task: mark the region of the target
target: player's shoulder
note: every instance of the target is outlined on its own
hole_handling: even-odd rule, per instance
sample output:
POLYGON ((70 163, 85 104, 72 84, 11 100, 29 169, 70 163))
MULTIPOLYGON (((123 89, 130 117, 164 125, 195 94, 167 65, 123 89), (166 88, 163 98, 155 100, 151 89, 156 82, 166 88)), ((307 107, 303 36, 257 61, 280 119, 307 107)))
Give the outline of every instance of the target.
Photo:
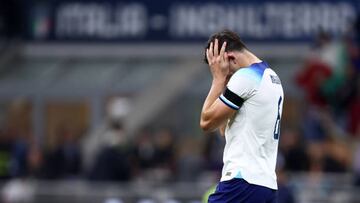
POLYGON ((259 63, 255 63, 247 67, 241 68, 234 73, 233 78, 236 79, 242 79, 253 80, 257 82, 260 82, 263 76, 265 69, 269 68, 266 62, 261 62, 259 63))

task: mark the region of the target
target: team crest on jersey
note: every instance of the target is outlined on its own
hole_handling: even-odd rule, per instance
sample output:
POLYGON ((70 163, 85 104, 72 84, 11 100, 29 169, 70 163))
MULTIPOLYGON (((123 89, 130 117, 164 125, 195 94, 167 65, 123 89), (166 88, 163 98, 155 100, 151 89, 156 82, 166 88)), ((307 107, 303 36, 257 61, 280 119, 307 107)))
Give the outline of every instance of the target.
POLYGON ((270 75, 272 83, 277 84, 281 84, 281 82, 278 76, 270 75))

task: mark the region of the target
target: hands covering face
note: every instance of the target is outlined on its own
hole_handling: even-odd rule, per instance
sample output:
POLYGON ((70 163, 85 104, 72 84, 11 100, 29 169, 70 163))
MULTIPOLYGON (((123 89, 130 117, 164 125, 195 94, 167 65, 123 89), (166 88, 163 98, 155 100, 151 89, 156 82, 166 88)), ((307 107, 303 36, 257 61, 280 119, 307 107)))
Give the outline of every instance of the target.
POLYGON ((219 52, 219 44, 218 39, 215 39, 214 42, 210 42, 210 47, 206 50, 206 54, 208 61, 210 69, 212 75, 214 80, 226 81, 230 71, 230 65, 228 55, 226 51, 225 53, 226 46, 226 42, 223 43, 219 52))

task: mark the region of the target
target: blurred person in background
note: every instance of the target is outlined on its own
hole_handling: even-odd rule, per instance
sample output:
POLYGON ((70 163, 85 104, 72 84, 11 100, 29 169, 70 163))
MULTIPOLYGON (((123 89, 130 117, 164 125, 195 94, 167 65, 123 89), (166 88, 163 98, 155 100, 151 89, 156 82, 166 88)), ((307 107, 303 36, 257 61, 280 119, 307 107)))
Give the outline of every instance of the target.
POLYGON ((280 141, 279 147, 279 151, 281 152, 283 160, 282 168, 294 172, 303 172, 308 170, 309 168, 309 158, 306 151, 306 144, 302 139, 298 131, 290 129, 284 129, 282 132, 282 138, 280 141))
POLYGON ((176 168, 176 164, 175 143, 175 136, 170 128, 163 127, 155 130, 155 133, 151 134, 150 135, 149 130, 143 131, 138 135, 136 135, 134 148, 135 150, 135 156, 130 156, 136 162, 138 167, 132 168, 139 176, 135 178, 154 181, 165 182, 170 181, 175 179, 176 168))
POLYGON ((336 117, 335 119, 329 111, 325 111, 321 113, 321 119, 322 125, 325 131, 324 131, 326 135, 326 139, 322 143, 322 147, 324 152, 323 156, 324 170, 326 172, 345 172, 349 169, 351 162, 351 153, 347 146, 350 140, 348 134, 341 126, 337 124, 336 117))
POLYGON ((348 107, 348 124, 347 128, 349 133, 354 137, 358 139, 359 137, 360 139, 360 80, 358 79, 356 84, 356 88, 354 96, 348 107))
POLYGON ((3 130, 5 129, 0 129, 0 179, 7 179, 11 177, 10 171, 11 159, 12 145, 11 138, 13 133, 10 133, 9 129, 3 130))
POLYGON ((81 157, 80 150, 78 142, 78 137, 75 131, 66 124, 63 124, 58 127, 56 134, 56 137, 58 141, 56 145, 53 149, 48 150, 46 157, 45 170, 47 178, 51 179, 68 178, 72 178, 76 177, 80 175, 81 169, 81 157))
POLYGON ((349 145, 349 143, 345 143, 342 141, 337 140, 333 138, 329 137, 324 144, 325 149, 324 162, 324 170, 325 172, 336 173, 344 173, 348 171, 350 167, 351 161, 351 153, 349 149, 347 149, 347 145, 349 145))
POLYGON ((28 171, 28 177, 33 178, 37 178, 39 179, 44 178, 44 172, 45 174, 44 167, 44 154, 42 150, 38 145, 34 144, 32 144, 29 149, 29 151, 27 155, 28 171))
MULTIPOLYGON (((349 63, 347 71, 348 80, 347 81, 347 85, 342 89, 347 90, 349 96, 347 106, 344 108, 347 112, 347 124, 346 128, 349 134, 357 141, 360 136, 360 76, 360 16, 358 15, 356 19, 352 28, 346 37, 346 41, 347 51, 349 54, 349 63)), ((358 145, 355 145, 355 157, 357 157, 357 151, 358 145)), ((355 160, 355 169, 358 163, 355 160)), ((357 160, 357 158, 354 159, 357 160)))
POLYGON ((163 128, 158 131, 155 135, 154 140, 154 146, 155 152, 154 161, 155 167, 162 168, 167 169, 165 170, 173 171, 174 169, 174 156, 175 158, 174 151, 175 139, 173 134, 170 129, 166 128, 163 128))
POLYGON ((222 161, 223 151, 225 144, 225 139, 218 134, 218 133, 215 132, 209 136, 207 136, 203 139, 205 139, 204 150, 204 157, 206 165, 206 168, 209 170, 218 172, 221 171, 223 163, 222 161))
POLYGON ((20 133, 20 131, 15 131, 15 134, 12 135, 13 143, 12 149, 11 166, 11 175, 14 177, 23 177, 27 175, 28 173, 28 163, 27 156, 29 152, 30 148, 31 140, 30 141, 29 136, 28 134, 24 132, 20 133))
POLYGON ((69 128, 65 128, 60 130, 60 131, 62 135, 60 147, 59 149, 61 154, 62 154, 63 160, 64 173, 65 173, 67 177, 70 177, 79 175, 81 171, 81 162, 82 164, 81 154, 79 146, 79 137, 74 130, 68 129, 69 128))
POLYGON ((131 151, 125 138, 123 123, 119 121, 114 120, 111 125, 108 131, 103 135, 107 140, 107 144, 101 147, 98 153, 95 158, 95 161, 90 170, 89 175, 89 180, 104 181, 130 181, 132 173, 131 168, 132 164, 130 163, 131 159, 130 153, 131 151))
POLYGON ((85 173, 88 179, 98 181, 129 181, 132 177, 133 174, 138 174, 138 171, 134 170, 137 163, 134 159, 135 155, 126 133, 125 127, 126 117, 128 115, 130 107, 130 102, 128 99, 120 97, 120 98, 115 97, 110 100, 106 107, 107 111, 107 115, 105 121, 99 129, 84 139, 83 143, 83 154, 87 157, 84 157, 85 160, 84 165, 85 173))
POLYGON ((201 175, 204 170, 204 166, 206 163, 203 159, 201 155, 201 143, 197 140, 193 138, 186 138, 181 141, 178 146, 176 162, 176 173, 177 181, 189 182, 194 181, 200 180, 201 175))
POLYGON ((132 167, 134 171, 133 172, 136 177, 140 177, 141 176, 143 171, 148 169, 154 166, 155 152, 155 147, 153 141, 153 136, 150 129, 149 128, 145 128, 140 131, 139 135, 136 136, 134 144, 134 155, 133 160, 134 158, 134 164, 132 167))
POLYGON ((301 70, 296 76, 296 81, 298 85, 304 89, 305 93, 305 97, 310 104, 317 107, 322 107, 327 104, 325 97, 322 91, 323 86, 325 81, 331 77, 333 71, 329 63, 321 58, 328 58, 332 59, 333 55, 327 56, 333 52, 331 51, 327 52, 327 48, 331 49, 329 44, 331 40, 330 36, 326 33, 320 32, 315 42, 315 45, 312 50, 310 54, 306 60, 304 66, 301 70))
MULTIPOLYGON (((295 203, 295 197, 293 188, 290 184, 289 182, 288 173, 285 168, 286 162, 281 152, 281 150, 278 155, 276 170, 278 181, 278 199, 277 203, 295 203)), ((302 159, 297 159, 300 160, 302 159)))
POLYGON ((9 155, 10 161, 7 165, 9 175, 14 178, 24 177, 27 175, 28 171, 27 155, 29 150, 29 147, 32 141, 31 129, 28 125, 27 122, 28 117, 27 116, 30 111, 30 105, 24 99, 19 99, 12 102, 7 105, 8 109, 5 115, 4 126, 5 129, 4 134, 5 142, 7 143, 5 148, 10 147, 6 150, 11 150, 9 155))

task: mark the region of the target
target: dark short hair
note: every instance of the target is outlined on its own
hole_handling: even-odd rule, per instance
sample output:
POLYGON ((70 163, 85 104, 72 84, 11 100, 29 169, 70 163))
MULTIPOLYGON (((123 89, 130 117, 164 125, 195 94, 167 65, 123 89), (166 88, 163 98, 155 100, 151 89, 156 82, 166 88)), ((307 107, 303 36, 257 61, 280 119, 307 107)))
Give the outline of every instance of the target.
POLYGON ((207 42, 205 49, 204 58, 204 62, 208 64, 208 62, 206 54, 206 49, 208 49, 210 47, 210 43, 215 41, 215 39, 218 39, 219 45, 219 49, 221 48, 222 44, 226 41, 227 43, 225 51, 233 51, 237 50, 238 51, 242 51, 247 48, 238 35, 238 34, 232 31, 228 30, 225 30, 212 34, 207 42))

